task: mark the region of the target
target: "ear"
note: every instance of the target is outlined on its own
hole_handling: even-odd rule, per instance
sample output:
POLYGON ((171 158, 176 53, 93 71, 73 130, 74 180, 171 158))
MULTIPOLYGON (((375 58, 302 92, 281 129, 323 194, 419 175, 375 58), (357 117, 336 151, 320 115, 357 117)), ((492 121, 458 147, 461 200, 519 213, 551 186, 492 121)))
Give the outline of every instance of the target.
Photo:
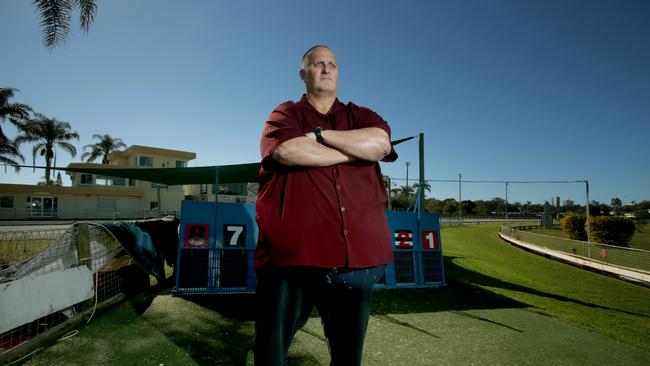
POLYGON ((301 80, 305 81, 305 70, 301 68, 299 71, 299 73, 301 80))

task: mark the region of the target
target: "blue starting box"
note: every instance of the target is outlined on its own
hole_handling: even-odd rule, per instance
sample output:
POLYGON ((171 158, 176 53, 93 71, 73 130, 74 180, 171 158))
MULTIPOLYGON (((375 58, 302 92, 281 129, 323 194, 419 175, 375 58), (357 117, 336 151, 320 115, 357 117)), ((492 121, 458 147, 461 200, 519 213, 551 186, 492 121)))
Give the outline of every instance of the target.
MULTIPOLYGON (((255 276, 253 261, 258 231, 255 219, 255 205, 246 204, 198 201, 182 201, 175 292, 185 294, 238 293, 255 291, 255 276)), ((387 266, 385 276, 375 287, 382 288, 425 287, 437 287, 445 284, 439 221, 437 213, 387 211, 386 213, 393 238, 395 261, 387 266)))

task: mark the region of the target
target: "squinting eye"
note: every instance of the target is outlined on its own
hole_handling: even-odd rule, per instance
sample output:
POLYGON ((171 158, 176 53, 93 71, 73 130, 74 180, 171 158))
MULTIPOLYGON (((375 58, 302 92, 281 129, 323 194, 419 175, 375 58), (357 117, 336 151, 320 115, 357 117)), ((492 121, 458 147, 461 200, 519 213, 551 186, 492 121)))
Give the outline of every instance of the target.
POLYGON ((335 69, 338 67, 335 65, 336 64, 330 63, 327 65, 331 68, 335 69))

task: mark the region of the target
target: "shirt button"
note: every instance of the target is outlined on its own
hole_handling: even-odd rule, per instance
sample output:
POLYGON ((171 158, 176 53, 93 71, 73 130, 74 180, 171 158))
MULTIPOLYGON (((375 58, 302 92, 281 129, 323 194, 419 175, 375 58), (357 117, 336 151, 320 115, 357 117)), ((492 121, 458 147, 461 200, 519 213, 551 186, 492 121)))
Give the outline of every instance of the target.
POLYGON ((341 185, 336 185, 336 189, 339 190, 341 189, 341 185))
POLYGON ((341 207, 340 209, 343 213, 344 211, 345 213, 346 209, 345 207, 341 207))
POLYGON ((348 230, 345 230, 343 231, 344 235, 348 235, 348 230))

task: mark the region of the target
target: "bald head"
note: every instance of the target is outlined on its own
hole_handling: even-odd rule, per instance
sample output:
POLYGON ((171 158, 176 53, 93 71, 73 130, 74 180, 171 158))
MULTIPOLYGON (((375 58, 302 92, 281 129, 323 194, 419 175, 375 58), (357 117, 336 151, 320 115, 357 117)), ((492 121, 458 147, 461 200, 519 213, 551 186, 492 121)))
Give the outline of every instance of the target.
POLYGON ((325 45, 315 45, 309 49, 305 52, 302 58, 301 67, 302 70, 306 70, 309 64, 312 53, 317 49, 322 48, 329 50, 333 55, 333 50, 329 47, 325 45))

